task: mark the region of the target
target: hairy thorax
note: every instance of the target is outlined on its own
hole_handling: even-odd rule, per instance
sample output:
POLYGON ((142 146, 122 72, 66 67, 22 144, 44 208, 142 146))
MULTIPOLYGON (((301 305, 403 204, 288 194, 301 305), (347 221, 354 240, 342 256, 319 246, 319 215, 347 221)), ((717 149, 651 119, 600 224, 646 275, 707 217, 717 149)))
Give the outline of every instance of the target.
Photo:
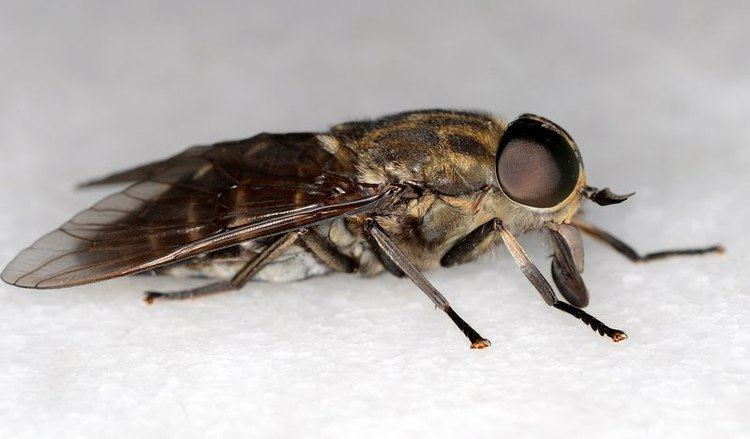
MULTIPOLYGON (((420 196, 403 201, 390 212, 375 217, 379 224, 419 268, 437 267, 447 251, 476 228, 497 217, 510 231, 518 233, 542 227, 547 222, 561 222, 571 217, 573 210, 540 214, 511 202, 501 191, 496 183, 495 164, 498 142, 506 125, 502 120, 482 113, 427 111, 396 115, 369 125, 365 121, 332 128, 329 143, 352 152, 362 181, 377 185, 403 184, 416 186, 420 196)), ((361 235, 361 224, 357 221, 349 221, 352 234, 361 235)))

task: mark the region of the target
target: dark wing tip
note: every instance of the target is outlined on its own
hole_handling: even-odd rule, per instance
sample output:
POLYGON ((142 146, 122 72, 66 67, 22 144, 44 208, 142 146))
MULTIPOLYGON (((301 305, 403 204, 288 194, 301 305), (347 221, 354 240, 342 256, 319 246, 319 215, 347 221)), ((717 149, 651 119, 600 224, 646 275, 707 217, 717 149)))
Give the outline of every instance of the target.
POLYGON ((120 171, 114 173, 106 176, 89 180, 82 182, 75 187, 78 189, 82 189, 99 186, 132 183, 148 179, 160 173, 170 166, 185 158, 195 157, 211 148, 210 146, 195 146, 169 158, 148 163, 120 171))
POLYGON ((100 186, 131 183, 149 177, 144 173, 142 173, 140 168, 135 168, 135 169, 117 173, 105 177, 88 180, 80 183, 76 185, 76 189, 83 189, 100 186))

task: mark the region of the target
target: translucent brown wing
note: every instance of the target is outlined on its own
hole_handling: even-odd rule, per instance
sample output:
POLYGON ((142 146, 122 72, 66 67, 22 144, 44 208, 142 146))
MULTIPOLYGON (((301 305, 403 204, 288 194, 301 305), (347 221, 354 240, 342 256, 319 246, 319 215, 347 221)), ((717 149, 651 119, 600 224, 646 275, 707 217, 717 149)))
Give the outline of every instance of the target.
POLYGON ((79 214, 20 253, 3 271, 2 279, 17 286, 32 288, 57 288, 78 285, 139 272, 165 265, 202 253, 230 246, 244 241, 297 229, 340 216, 374 208, 389 191, 356 183, 353 165, 340 149, 335 156, 322 148, 314 133, 279 134, 263 134, 244 140, 192 148, 167 160, 135 168, 88 184, 97 184, 138 181, 126 189, 105 199, 79 214))

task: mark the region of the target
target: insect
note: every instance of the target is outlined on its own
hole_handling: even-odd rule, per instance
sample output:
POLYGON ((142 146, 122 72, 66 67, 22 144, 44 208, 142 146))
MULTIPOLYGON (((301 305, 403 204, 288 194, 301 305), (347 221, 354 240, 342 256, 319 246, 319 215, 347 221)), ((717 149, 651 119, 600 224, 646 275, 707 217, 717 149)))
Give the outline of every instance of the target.
POLYGON ((593 236, 637 263, 673 256, 723 252, 722 246, 658 252, 641 256, 623 241, 575 216, 584 199, 600 205, 617 204, 629 198, 588 186, 578 148, 569 134, 550 120, 527 113, 508 124, 486 113, 438 110, 423 110, 396 114, 374 120, 347 122, 320 133, 261 134, 247 139, 193 147, 168 159, 123 171, 82 186, 130 183, 127 188, 98 202, 21 252, 2 272, 3 281, 20 287, 42 289, 63 288, 144 272, 220 278, 204 287, 173 292, 146 292, 145 301, 187 299, 240 289, 251 279, 297 280, 331 271, 356 272, 370 276, 384 271, 409 278, 469 339, 471 348, 485 348, 491 344, 457 314, 446 299, 422 274, 422 269, 465 263, 503 243, 518 266, 547 304, 574 317, 616 342, 627 338, 624 332, 609 327, 583 310, 590 298, 582 277, 584 262, 581 232, 593 236), (564 301, 557 294, 517 241, 515 236, 533 230, 545 230, 554 252, 551 258, 551 277, 564 301))

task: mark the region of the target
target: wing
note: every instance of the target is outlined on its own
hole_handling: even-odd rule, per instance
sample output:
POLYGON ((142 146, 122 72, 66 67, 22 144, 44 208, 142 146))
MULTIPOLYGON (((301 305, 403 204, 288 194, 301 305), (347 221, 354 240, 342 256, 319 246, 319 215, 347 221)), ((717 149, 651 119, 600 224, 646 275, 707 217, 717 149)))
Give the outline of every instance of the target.
POLYGON ((78 285, 135 273, 176 262, 198 254, 226 247, 248 240, 302 228, 341 216, 374 209, 390 191, 356 183, 354 166, 342 147, 333 155, 326 151, 312 133, 263 134, 244 140, 192 148, 167 160, 125 171, 89 184, 138 181, 126 189, 107 198, 79 214, 20 253, 3 271, 2 279, 10 284, 31 288, 58 288, 78 285))

